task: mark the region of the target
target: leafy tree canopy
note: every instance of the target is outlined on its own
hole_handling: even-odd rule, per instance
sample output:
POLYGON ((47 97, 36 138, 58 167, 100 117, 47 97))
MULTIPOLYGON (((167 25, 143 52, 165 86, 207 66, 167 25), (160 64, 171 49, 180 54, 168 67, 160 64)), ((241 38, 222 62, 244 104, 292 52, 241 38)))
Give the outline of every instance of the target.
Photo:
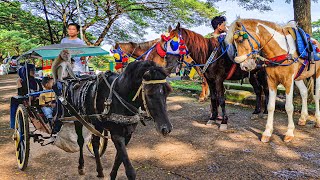
MULTIPOLYGON (((78 0, 81 8, 81 19, 84 32, 90 32, 96 37, 93 41, 87 38, 86 33, 84 38, 87 44, 100 45, 103 40, 130 40, 141 41, 143 36, 147 32, 147 28, 151 28, 157 32, 165 30, 168 25, 180 22, 186 27, 195 26, 206 23, 209 23, 210 18, 219 14, 218 10, 210 3, 199 0, 129 0, 78 0)), ((61 22, 63 26, 63 34, 66 35, 66 25, 72 22, 78 22, 78 13, 75 0, 46 0, 46 4, 48 12, 49 19, 56 21, 61 22)), ((36 15, 39 17, 44 17, 43 11, 44 5, 42 0, 19 0, 23 5, 23 9, 28 10, 30 9, 32 14, 36 15)))

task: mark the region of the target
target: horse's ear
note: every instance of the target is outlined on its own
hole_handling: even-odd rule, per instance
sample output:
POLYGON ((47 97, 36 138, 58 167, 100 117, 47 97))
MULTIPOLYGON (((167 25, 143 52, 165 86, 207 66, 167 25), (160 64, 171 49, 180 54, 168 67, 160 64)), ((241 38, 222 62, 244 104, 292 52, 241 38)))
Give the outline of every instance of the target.
POLYGON ((166 69, 165 67, 166 76, 169 76, 171 73, 174 67, 167 67, 166 69))
POLYGON ((176 27, 177 30, 180 30, 180 23, 179 21, 176 27))
POLYGON ((236 27, 239 28, 241 28, 242 24, 241 23, 237 21, 236 23, 236 27))
POLYGON ((168 27, 168 32, 171 32, 172 30, 172 28, 170 24, 168 27))

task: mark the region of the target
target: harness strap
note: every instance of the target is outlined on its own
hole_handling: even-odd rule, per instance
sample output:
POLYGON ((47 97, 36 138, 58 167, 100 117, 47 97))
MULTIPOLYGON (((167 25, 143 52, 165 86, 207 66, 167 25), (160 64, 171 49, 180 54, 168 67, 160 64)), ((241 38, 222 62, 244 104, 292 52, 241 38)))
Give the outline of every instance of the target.
POLYGON ((156 44, 155 44, 145 52, 140 56, 137 58, 136 57, 136 61, 141 60, 142 57, 147 54, 152 50, 153 50, 156 44))
POLYGON ((285 54, 277 56, 269 59, 272 61, 279 62, 285 60, 289 59, 288 58, 288 54, 285 54))
MULTIPOLYGON (((138 109, 124 100, 116 91, 112 91, 113 93, 122 105, 132 113, 135 114, 136 114, 140 111, 138 109), (129 105, 130 107, 130 108, 128 107, 129 105)), ((111 88, 111 86, 104 75, 102 73, 102 76, 105 82, 109 88, 110 90, 111 88)))
POLYGON ((209 66, 209 65, 213 63, 213 61, 212 63, 213 59, 218 51, 219 49, 220 48, 215 48, 213 52, 212 50, 212 52, 204 66, 202 70, 201 69, 201 73, 205 73, 205 72, 209 66))
POLYGON ((105 103, 107 111, 107 112, 104 113, 109 114, 111 107, 112 101, 112 97, 114 86, 115 83, 119 76, 115 78, 111 84, 110 89, 109 95, 107 101, 105 103))
POLYGON ((149 84, 159 84, 168 82, 165 80, 167 79, 162 79, 164 80, 151 80, 149 81, 143 80, 142 83, 139 88, 137 92, 132 100, 132 102, 133 100, 134 102, 139 95, 141 91, 142 96, 143 104, 147 113, 147 116, 152 118, 152 117, 149 111, 145 97, 144 85, 149 84))
POLYGON ((155 47, 156 47, 156 50, 158 54, 161 58, 164 58, 167 52, 162 48, 160 43, 158 42, 155 47))
POLYGON ((309 62, 308 59, 305 59, 300 68, 299 69, 299 70, 294 79, 296 79, 301 75, 305 68, 307 64, 308 66, 309 62))

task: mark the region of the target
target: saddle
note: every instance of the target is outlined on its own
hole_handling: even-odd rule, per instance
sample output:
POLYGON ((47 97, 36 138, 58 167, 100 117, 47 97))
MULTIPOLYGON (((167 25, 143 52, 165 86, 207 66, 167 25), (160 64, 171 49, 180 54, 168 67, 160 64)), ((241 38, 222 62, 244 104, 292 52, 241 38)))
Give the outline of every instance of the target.
POLYGON ((312 61, 311 62, 320 60, 320 50, 315 43, 314 40, 312 40, 309 34, 305 33, 306 32, 302 29, 298 27, 299 28, 292 28, 293 31, 290 31, 292 35, 296 41, 297 49, 299 56, 303 59, 308 59, 308 61, 312 61))

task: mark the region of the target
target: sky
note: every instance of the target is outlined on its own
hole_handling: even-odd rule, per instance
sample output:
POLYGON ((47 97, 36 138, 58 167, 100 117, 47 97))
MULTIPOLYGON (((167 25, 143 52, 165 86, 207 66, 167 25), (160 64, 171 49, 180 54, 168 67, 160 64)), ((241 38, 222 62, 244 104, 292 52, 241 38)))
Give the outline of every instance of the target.
MULTIPOLYGON (((257 10, 248 11, 243 8, 239 7, 238 3, 234 1, 227 1, 223 0, 216 3, 216 8, 221 12, 225 11, 225 15, 227 18, 228 25, 230 25, 236 18, 238 15, 242 18, 252 18, 266 20, 283 24, 289 21, 294 19, 293 7, 292 2, 289 4, 284 2, 286 0, 277 0, 270 4, 272 11, 265 12, 261 12, 257 10)), ((316 21, 316 20, 320 19, 320 2, 316 3, 312 2, 311 7, 311 17, 312 21, 316 21)), ((205 35, 213 31, 213 29, 209 26, 202 25, 202 26, 191 28, 190 29, 200 34, 205 35)), ((147 35, 144 37, 148 40, 152 40, 160 37, 160 34, 154 32, 149 30, 147 35)), ((175 27, 175 25, 172 26, 175 27)))

